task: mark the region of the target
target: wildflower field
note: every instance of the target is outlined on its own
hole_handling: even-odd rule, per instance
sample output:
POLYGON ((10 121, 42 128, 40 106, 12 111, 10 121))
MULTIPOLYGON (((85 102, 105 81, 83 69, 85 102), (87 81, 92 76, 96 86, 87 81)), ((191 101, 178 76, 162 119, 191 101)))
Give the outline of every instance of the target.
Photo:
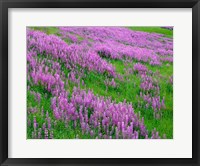
POLYGON ((173 27, 27 27, 27 139, 173 139, 173 27))

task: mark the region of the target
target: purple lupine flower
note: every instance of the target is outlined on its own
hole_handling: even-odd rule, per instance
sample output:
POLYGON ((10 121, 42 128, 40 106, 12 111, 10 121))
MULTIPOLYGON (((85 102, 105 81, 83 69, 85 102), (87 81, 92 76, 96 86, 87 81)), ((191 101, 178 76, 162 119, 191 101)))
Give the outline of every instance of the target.
POLYGON ((34 130, 32 133, 32 139, 36 139, 36 134, 34 130))
POLYGON ((51 139, 55 138, 53 136, 53 131, 51 131, 50 134, 50 139, 51 139))
POLYGON ((29 128, 31 125, 31 121, 32 120, 28 119, 28 124, 29 128))
POLYGON ((37 128, 37 124, 38 126, 35 115, 33 121, 34 130, 38 129, 37 128))
POLYGON ((40 127, 38 130, 38 139, 41 139, 42 137, 41 132, 42 134, 42 129, 40 127))
POLYGON ((46 139, 50 138, 48 136, 48 131, 45 127, 44 134, 45 132, 45 139, 46 139))
POLYGON ((43 117, 44 115, 44 110, 42 105, 41 114, 43 117))
POLYGON ((43 123, 42 128, 44 131, 46 128, 46 123, 43 123))

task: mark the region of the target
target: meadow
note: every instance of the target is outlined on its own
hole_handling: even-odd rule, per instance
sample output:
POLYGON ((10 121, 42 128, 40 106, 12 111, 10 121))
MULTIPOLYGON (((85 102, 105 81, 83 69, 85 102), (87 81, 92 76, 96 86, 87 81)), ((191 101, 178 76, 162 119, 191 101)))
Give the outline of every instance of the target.
POLYGON ((173 27, 27 27, 27 139, 173 139, 173 27))

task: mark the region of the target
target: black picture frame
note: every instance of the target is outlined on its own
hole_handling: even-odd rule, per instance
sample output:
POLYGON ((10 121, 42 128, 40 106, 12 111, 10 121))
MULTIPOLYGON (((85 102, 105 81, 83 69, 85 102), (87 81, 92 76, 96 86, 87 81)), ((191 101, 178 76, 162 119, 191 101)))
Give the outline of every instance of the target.
POLYGON ((94 0, 46 0, 0 0, 0 48, 0 118, 0 164, 4 166, 37 165, 85 165, 155 165, 188 165, 195 166, 200 165, 200 117, 199 108, 200 104, 199 100, 200 90, 199 86, 200 78, 200 53, 199 55, 200 47, 200 4, 199 0, 94 0), (132 158, 123 159, 117 158, 113 159, 109 158, 105 159, 83 158, 56 159, 52 158, 48 159, 42 158, 8 158, 8 101, 9 97, 8 92, 8 72, 9 70, 8 61, 8 10, 9 8, 192 8, 192 158, 144 158, 130 159, 132 158))

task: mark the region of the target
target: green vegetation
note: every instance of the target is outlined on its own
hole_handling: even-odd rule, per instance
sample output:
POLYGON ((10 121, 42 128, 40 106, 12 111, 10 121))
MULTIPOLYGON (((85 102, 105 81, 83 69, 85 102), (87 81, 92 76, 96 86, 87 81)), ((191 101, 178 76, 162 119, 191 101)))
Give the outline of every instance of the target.
POLYGON ((173 31, 171 30, 166 29, 159 27, 153 27, 155 26, 150 27, 142 26, 144 27, 137 26, 139 27, 135 26, 137 27, 127 27, 130 29, 136 31, 140 31, 152 33, 164 34, 166 37, 172 38, 173 36, 173 31))
POLYGON ((27 27, 34 30, 37 30, 42 31, 49 35, 51 34, 55 34, 55 35, 59 36, 59 32, 58 28, 54 27, 46 27, 40 26, 42 27, 27 27))

